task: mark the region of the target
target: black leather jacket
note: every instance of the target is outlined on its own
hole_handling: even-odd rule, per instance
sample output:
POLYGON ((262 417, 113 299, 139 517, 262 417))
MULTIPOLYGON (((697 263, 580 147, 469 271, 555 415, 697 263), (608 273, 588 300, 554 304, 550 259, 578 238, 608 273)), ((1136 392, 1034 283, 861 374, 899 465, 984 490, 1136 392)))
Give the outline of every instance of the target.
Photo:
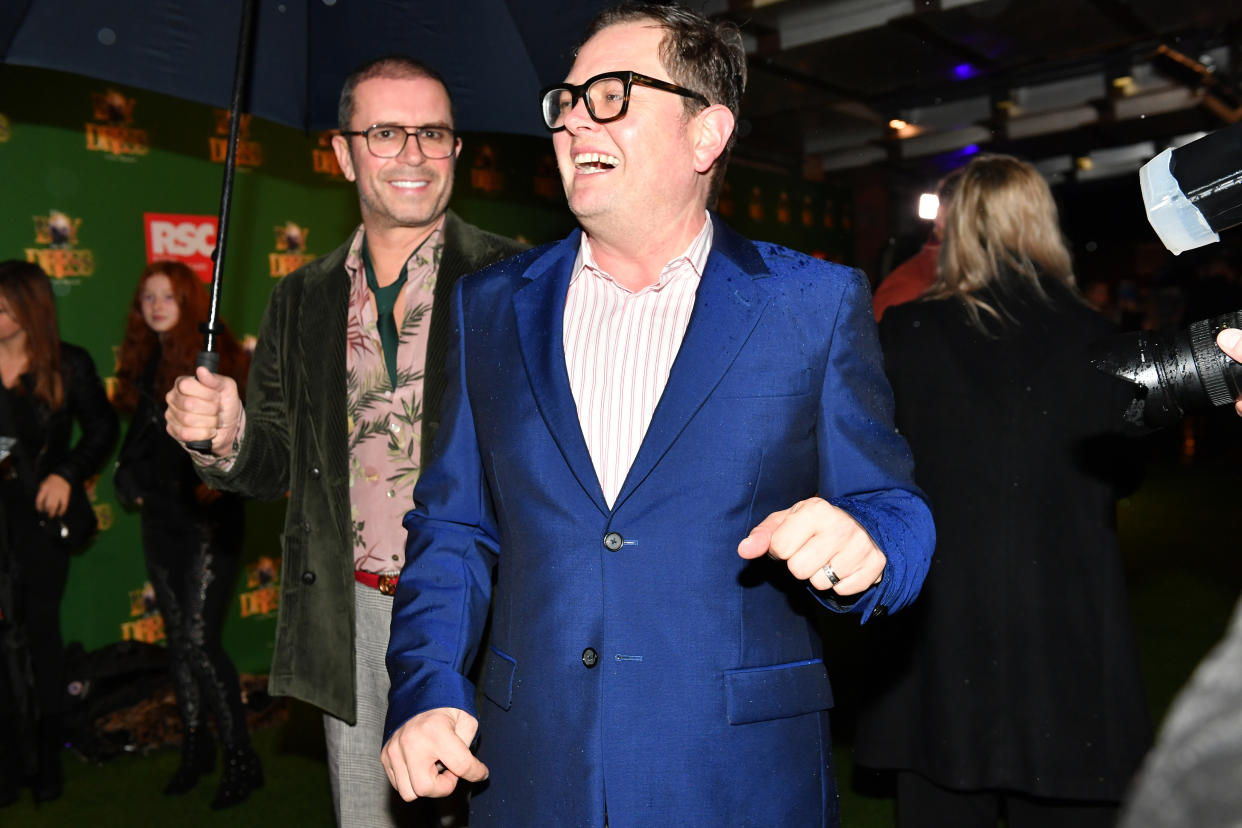
POLYGON ((36 405, 44 442, 35 459, 36 480, 41 481, 50 474, 57 474, 73 485, 80 484, 100 469, 115 444, 118 433, 118 422, 89 353, 78 346, 61 342, 62 371, 65 385, 65 403, 58 411, 50 412, 41 404, 36 405), (70 447, 72 424, 76 419, 81 429, 81 438, 70 447))

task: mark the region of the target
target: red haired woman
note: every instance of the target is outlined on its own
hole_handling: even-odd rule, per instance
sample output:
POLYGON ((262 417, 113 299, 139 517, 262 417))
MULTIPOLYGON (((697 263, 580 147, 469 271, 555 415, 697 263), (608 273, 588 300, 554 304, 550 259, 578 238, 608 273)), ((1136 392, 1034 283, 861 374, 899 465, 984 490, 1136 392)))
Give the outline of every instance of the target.
POLYGON ((0 469, 0 554, 9 581, 0 629, 5 658, 0 658, 0 806, 15 801, 23 775, 28 775, 37 801, 59 797, 63 783, 60 760, 64 659, 59 614, 69 566, 69 550, 45 531, 49 520, 66 515, 72 491, 100 468, 115 443, 118 425, 90 356, 85 350, 60 341, 54 300, 49 278, 37 265, 11 259, 0 263, 0 435, 16 439, 11 456, 0 469), (29 675, 16 675, 19 659, 11 645, 22 636, 28 642, 29 675), (71 447, 71 430, 75 420, 82 433, 71 447), (37 711, 37 721, 24 720, 20 711, 37 711))
MULTIPOLYGON (((206 722, 208 708, 214 716, 223 748, 224 770, 211 807, 219 809, 238 804, 263 783, 261 765, 250 744, 236 669, 222 646, 221 633, 238 569, 243 523, 242 503, 236 496, 211 490, 199 481, 188 453, 165 432, 165 395, 178 375, 191 374, 202 339, 199 326, 208 317, 208 297, 203 285, 186 265, 172 260, 150 263, 140 275, 119 354, 114 404, 133 417, 123 444, 114 481, 119 500, 141 508, 143 546, 146 565, 166 631, 173 683, 184 733, 180 766, 164 790, 169 794, 184 794, 215 767, 215 746, 206 722)), ((221 371, 243 384, 249 357, 226 329, 217 336, 221 371)))

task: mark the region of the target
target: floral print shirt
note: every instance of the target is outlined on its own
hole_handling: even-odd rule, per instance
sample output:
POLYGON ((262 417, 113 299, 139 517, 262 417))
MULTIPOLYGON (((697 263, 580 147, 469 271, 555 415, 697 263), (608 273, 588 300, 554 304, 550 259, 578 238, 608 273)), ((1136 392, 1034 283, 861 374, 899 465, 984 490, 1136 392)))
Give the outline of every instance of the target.
POLYGON ((367 284, 361 252, 365 231, 358 227, 344 265, 351 279, 347 324, 347 403, 350 464, 350 497, 355 569, 382 574, 399 572, 403 565, 406 534, 402 527, 403 516, 412 506, 411 492, 419 474, 423 379, 434 287, 444 244, 444 219, 408 261, 402 319, 398 319, 397 386, 391 386, 376 322, 375 300, 367 284))

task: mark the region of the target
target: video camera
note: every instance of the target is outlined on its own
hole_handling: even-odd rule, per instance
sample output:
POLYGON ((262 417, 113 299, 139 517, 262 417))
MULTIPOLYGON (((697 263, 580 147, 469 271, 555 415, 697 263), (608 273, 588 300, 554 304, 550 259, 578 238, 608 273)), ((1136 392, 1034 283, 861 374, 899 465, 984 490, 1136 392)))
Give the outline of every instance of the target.
MULTIPOLYGON (((1095 367, 1137 385, 1136 394, 1125 415, 1126 424, 1136 429, 1160 428, 1178 422, 1188 411, 1232 404, 1242 390, 1242 366, 1223 353, 1215 344, 1215 337, 1224 327, 1242 328, 1242 309, 1199 321, 1174 334, 1140 330, 1093 344, 1090 360, 1095 367)), ((1140 169, 1140 182, 1148 220, 1167 249, 1176 254, 1218 241, 1220 232, 1242 223, 1242 123, 1234 124, 1178 148, 1163 151, 1140 169)))

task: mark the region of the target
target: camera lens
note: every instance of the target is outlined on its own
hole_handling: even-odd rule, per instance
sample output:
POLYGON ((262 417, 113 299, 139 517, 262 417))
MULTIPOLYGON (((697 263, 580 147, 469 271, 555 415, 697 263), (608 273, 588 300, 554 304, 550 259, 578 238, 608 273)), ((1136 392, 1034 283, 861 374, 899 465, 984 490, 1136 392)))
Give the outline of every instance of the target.
POLYGON ((1242 388, 1242 366, 1223 353, 1215 343, 1215 337, 1223 328, 1242 328, 1242 311, 1235 311, 1196 322, 1183 330, 1171 333, 1144 331, 1125 334, 1092 344, 1091 361, 1096 368, 1137 385, 1135 397, 1125 414, 1126 423, 1135 429, 1146 430, 1176 424, 1187 412, 1232 404, 1242 388))

